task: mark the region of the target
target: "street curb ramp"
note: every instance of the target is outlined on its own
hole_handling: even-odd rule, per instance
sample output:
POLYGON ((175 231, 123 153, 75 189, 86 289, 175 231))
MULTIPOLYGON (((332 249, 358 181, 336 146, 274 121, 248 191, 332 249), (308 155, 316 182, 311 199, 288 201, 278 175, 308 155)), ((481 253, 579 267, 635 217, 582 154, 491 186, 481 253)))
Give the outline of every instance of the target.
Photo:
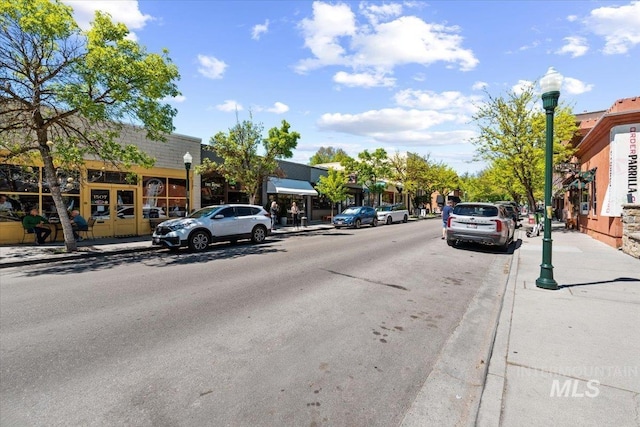
POLYGON ((444 346, 432 370, 401 423, 401 427, 450 426, 475 426, 493 347, 507 283, 515 256, 511 255, 508 259, 498 256, 489 270, 489 274, 470 303, 460 322, 444 346))

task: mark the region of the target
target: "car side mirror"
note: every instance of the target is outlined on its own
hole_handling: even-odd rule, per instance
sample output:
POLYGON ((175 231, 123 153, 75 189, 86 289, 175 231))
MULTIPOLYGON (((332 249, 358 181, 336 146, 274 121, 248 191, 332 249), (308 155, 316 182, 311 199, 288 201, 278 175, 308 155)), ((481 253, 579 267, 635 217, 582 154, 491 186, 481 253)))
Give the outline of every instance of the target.
POLYGON ((221 219, 225 218, 223 214, 218 214, 214 216, 213 219, 221 219))

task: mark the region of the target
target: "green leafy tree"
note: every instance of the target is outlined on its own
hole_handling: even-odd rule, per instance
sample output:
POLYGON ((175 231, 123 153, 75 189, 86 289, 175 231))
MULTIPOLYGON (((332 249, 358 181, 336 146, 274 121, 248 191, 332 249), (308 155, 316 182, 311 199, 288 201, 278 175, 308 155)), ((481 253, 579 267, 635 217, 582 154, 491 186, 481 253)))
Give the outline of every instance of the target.
POLYGON ((450 192, 459 188, 460 184, 458 175, 451 167, 441 162, 437 163, 431 163, 428 174, 430 184, 430 188, 434 190, 444 197, 446 197, 450 192))
POLYGON ((251 116, 250 120, 239 122, 226 133, 218 132, 210 141, 210 145, 204 148, 214 152, 223 160, 220 164, 212 162, 208 159, 204 159, 201 166, 196 167, 196 172, 203 173, 214 171, 220 174, 228 181, 234 181, 241 184, 241 188, 249 197, 250 203, 255 203, 263 184, 268 177, 276 174, 279 170, 277 160, 291 157, 301 135, 297 132, 290 132, 290 125, 283 119, 280 128, 275 127, 269 130, 267 139, 262 137, 263 125, 254 123, 251 116), (260 148, 264 152, 259 152, 260 148))
MULTIPOLYGON (((148 139, 164 141, 173 128, 173 119, 177 111, 160 100, 179 94, 175 82, 179 77, 178 69, 169 59, 167 50, 157 54, 149 53, 136 42, 128 38, 129 32, 125 25, 113 23, 107 14, 96 12, 91 29, 86 32, 81 31, 72 16, 72 9, 56 0, 1 0, 0 5, 0 150, 3 161, 14 162, 41 161, 44 166, 44 176, 58 212, 66 212, 56 174, 56 168, 79 170, 87 158, 97 158, 124 170, 134 165, 153 166, 153 159, 132 145, 123 145, 118 140, 126 119, 145 129, 148 139)), ((69 217, 60 215, 66 249, 73 252, 77 249, 69 217)))
POLYGON ((359 160, 350 158, 343 160, 340 164, 350 173, 355 173, 359 184, 363 185, 369 190, 370 194, 377 195, 379 205, 380 201, 380 196, 386 187, 386 183, 380 180, 391 177, 391 170, 387 153, 384 149, 378 148, 371 154, 367 149, 357 155, 359 160))
POLYGON ((409 201, 414 201, 417 194, 418 190, 422 189, 425 183, 425 178, 428 172, 428 164, 427 157, 422 157, 414 153, 407 152, 405 156, 398 153, 391 157, 389 163, 391 171, 391 179, 399 183, 408 196, 409 201))
MULTIPOLYGON (((479 136, 472 140, 477 149, 477 156, 487 161, 491 168, 496 168, 502 177, 503 189, 517 200, 519 191, 523 193, 530 207, 534 207, 536 203, 536 194, 540 193, 544 186, 545 118, 545 112, 533 107, 540 104, 538 95, 534 91, 534 84, 520 93, 508 92, 506 96, 494 97, 488 94, 488 101, 480 106, 473 118, 479 128, 479 136), (507 188, 511 182, 515 185, 507 188)), ((567 106, 560 105, 554 116, 554 162, 563 162, 569 159, 573 151, 570 146, 561 143, 571 140, 575 134, 577 129, 575 117, 567 106)))
POLYGON ((350 157, 348 155, 344 150, 340 148, 336 149, 330 146, 326 147, 322 146, 310 159, 309 165, 314 165, 327 163, 340 162, 350 157))
POLYGON ((347 181, 346 175, 343 171, 339 171, 334 169, 329 169, 327 176, 321 176, 317 185, 316 188, 320 193, 324 195, 332 202, 331 213, 333 217, 333 208, 335 204, 344 200, 347 198, 348 192, 346 185, 347 181))

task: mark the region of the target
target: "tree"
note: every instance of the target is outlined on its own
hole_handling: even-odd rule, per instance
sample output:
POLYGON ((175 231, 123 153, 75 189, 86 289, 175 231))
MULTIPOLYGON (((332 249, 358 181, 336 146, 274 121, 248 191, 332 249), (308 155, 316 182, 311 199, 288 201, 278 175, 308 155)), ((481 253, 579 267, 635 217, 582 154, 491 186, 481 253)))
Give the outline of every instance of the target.
MULTIPOLYGON (((522 188, 504 189, 510 191, 522 191, 527 198, 530 208, 534 209, 536 202, 536 194, 543 189, 544 183, 545 119, 545 112, 533 107, 540 102, 534 91, 533 84, 520 93, 510 92, 504 97, 495 98, 488 94, 488 101, 480 106, 473 118, 480 129, 479 136, 472 141, 477 148, 478 156, 500 171, 505 183, 513 182, 522 188)), ((556 111, 554 119, 554 162, 563 162, 569 159, 573 151, 570 147, 561 143, 572 139, 577 129, 576 121, 569 107, 561 105, 556 111)))
MULTIPOLYGON (((72 9, 56 0, 1 0, 0 5, 0 149, 3 161, 42 162, 44 168, 45 184, 49 186, 57 212, 67 212, 55 174, 57 168, 79 171, 87 158, 98 158, 120 169, 129 169, 132 165, 153 166, 153 159, 132 145, 121 145, 118 140, 126 118, 144 128, 149 139, 162 141, 173 129, 173 118, 177 111, 159 100, 179 94, 174 81, 180 78, 177 67, 171 63, 166 50, 159 54, 147 53, 143 47, 128 38, 129 32, 125 25, 113 23, 107 14, 96 12, 92 28, 86 32, 81 31, 72 17, 72 9)), ((67 252, 77 250, 69 217, 60 215, 67 252)))
POLYGON ((346 175, 343 171, 339 171, 334 169, 329 169, 327 176, 321 176, 317 185, 316 188, 320 193, 324 195, 332 202, 331 214, 333 217, 333 208, 335 204, 346 199, 348 192, 346 185, 347 181, 346 175))
POLYGON ((380 180, 388 178, 391 174, 387 152, 383 148, 378 148, 371 154, 367 149, 358 154, 359 161, 351 158, 343 160, 340 164, 350 173, 355 173, 359 184, 364 185, 369 191, 369 192, 378 196, 378 203, 380 202, 379 197, 386 187, 386 183, 380 180))
POLYGON ((424 183, 424 179, 428 166, 426 159, 414 153, 407 152, 405 156, 397 152, 391 158, 389 164, 391 171, 391 179, 401 184, 403 189, 406 193, 410 202, 414 200, 418 191, 424 183))
POLYGON ((350 157, 348 155, 344 150, 340 148, 336 149, 332 147, 326 147, 322 146, 310 159, 309 165, 314 165, 327 163, 340 162, 350 157))
POLYGON ((445 198, 446 203, 446 196, 452 191, 459 188, 459 179, 457 173, 449 166, 441 162, 431 164, 429 170, 428 175, 430 184, 430 188, 436 191, 445 198))
POLYGON ((224 161, 219 164, 212 162, 208 159, 204 159, 201 165, 195 168, 200 173, 214 171, 220 174, 228 181, 236 181, 242 185, 242 189, 249 197, 250 203, 254 204, 266 178, 277 173, 278 167, 277 159, 292 157, 300 135, 298 132, 289 132, 290 126, 286 121, 282 120, 280 129, 275 127, 269 130, 267 139, 262 138, 263 125, 254 123, 251 115, 250 119, 237 123, 228 133, 218 132, 210 141, 211 145, 204 148, 214 152, 224 161), (264 150, 263 154, 258 153, 260 146, 264 150))

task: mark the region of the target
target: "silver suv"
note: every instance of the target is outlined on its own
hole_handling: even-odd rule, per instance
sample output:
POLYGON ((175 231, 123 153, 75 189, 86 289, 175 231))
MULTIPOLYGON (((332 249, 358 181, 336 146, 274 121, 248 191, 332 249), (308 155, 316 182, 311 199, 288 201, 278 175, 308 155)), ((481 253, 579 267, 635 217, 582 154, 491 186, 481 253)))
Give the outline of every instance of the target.
POLYGON ((510 243, 514 241, 515 231, 515 223, 506 211, 503 206, 489 203, 480 203, 466 202, 457 204, 448 219, 446 232, 447 243, 451 246, 455 246, 460 242, 472 242, 496 246, 501 250, 507 251, 510 243))
POLYGON ((260 206, 243 204, 226 204, 206 207, 196 211, 187 217, 167 220, 161 223, 156 227, 152 236, 152 244, 164 246, 170 249, 176 250, 186 245, 193 251, 201 251, 206 249, 211 242, 226 241, 235 242, 240 239, 250 239, 255 243, 262 243, 270 233, 271 219, 270 214, 260 206))

